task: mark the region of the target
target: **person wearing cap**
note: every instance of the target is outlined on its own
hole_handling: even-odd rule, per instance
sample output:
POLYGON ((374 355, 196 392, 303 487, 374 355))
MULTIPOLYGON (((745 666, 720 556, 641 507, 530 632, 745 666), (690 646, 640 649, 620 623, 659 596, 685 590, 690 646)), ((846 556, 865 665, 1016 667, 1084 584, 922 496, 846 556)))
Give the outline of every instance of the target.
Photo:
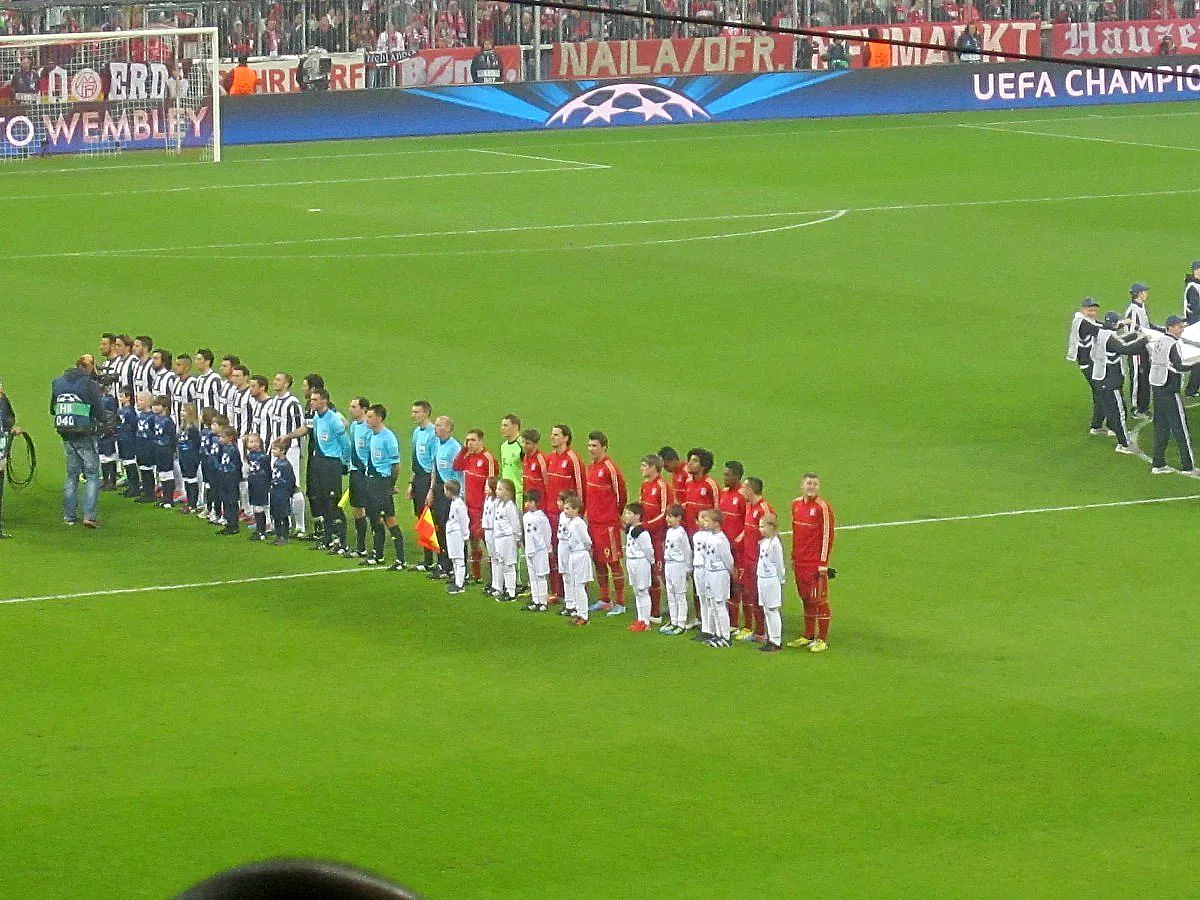
MULTIPOLYGON (((1149 358, 1145 350, 1130 357, 1130 404, 1133 416, 1139 419, 1148 419, 1150 406, 1149 358)), ((1125 318, 1133 330, 1143 331, 1154 327, 1150 321, 1146 305, 1149 288, 1143 283, 1137 282, 1130 286, 1130 302, 1125 312, 1125 318)))
POLYGON ((1088 297, 1083 299, 1079 309, 1074 315, 1070 326, 1066 359, 1078 366, 1088 386, 1092 402, 1092 414, 1089 434, 1111 436, 1115 434, 1104 426, 1104 411, 1101 401, 1098 387, 1091 379, 1093 341, 1101 326, 1096 321, 1099 305, 1094 298, 1088 297))
POLYGON ((1094 337, 1092 349, 1093 364, 1090 375, 1092 383, 1097 387, 1108 428, 1115 434, 1117 441, 1116 452, 1128 455, 1134 454, 1126 424, 1123 395, 1124 379, 1121 356, 1129 356, 1141 352, 1148 340, 1145 335, 1117 332, 1123 322, 1115 311, 1105 313, 1103 325, 1094 337))
POLYGON ((1192 367, 1183 365, 1177 340, 1187 323, 1181 318, 1172 314, 1164 322, 1164 333, 1149 346, 1149 380, 1153 394, 1154 447, 1152 457, 1152 475, 1169 474, 1176 471, 1166 464, 1165 453, 1169 439, 1173 436, 1179 448, 1181 469, 1185 474, 1200 475, 1195 468, 1185 410, 1180 395, 1183 373, 1192 367))
MULTIPOLYGON (((1185 287, 1183 301, 1182 316, 1188 326, 1200 322, 1200 260, 1196 260, 1191 263, 1191 272, 1185 278, 1185 287)), ((1194 369, 1185 389, 1185 397, 1194 398, 1200 395, 1200 369, 1194 369)))

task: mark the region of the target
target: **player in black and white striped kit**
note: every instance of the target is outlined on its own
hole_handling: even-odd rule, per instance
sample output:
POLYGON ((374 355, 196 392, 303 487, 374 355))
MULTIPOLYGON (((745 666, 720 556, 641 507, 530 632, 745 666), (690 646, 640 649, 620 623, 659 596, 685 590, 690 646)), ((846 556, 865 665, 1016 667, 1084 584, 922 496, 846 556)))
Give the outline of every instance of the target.
POLYGON ((135 337, 133 345, 133 353, 135 360, 133 367, 132 384, 135 396, 141 393, 151 391, 151 375, 153 364, 153 343, 152 338, 146 335, 135 337))
POLYGON ((220 380, 217 399, 215 406, 216 410, 228 419, 230 415, 230 407, 237 389, 232 383, 233 369, 241 364, 240 358, 234 355, 227 355, 222 357, 220 365, 220 380))
MULTIPOLYGON (((268 433, 264 438, 264 444, 271 447, 278 438, 290 437, 300 431, 305 419, 305 409, 300 400, 291 392, 293 377, 287 373, 280 372, 275 375, 273 381, 275 396, 267 401, 264 416, 268 433)), ((301 538, 307 538, 305 516, 305 495, 301 492, 295 492, 291 498, 293 522, 301 538)), ((291 438, 286 456, 299 480, 302 455, 300 437, 291 438)))
POLYGON ((1117 440, 1116 452, 1129 455, 1134 454, 1126 424, 1124 399, 1122 395, 1125 378, 1120 357, 1140 353, 1148 341, 1145 336, 1117 333, 1122 321, 1115 311, 1106 312, 1103 326, 1095 336, 1092 349, 1093 364, 1091 372, 1091 380, 1097 387, 1108 427, 1114 432, 1117 440))
MULTIPOLYGON (((1191 263, 1191 273, 1185 277, 1185 287, 1183 301, 1182 316, 1187 326, 1200 322, 1200 259, 1191 263)), ((1200 397, 1200 369, 1194 369, 1188 381, 1185 391, 1185 396, 1191 398, 1200 397)))
POLYGON ((211 350, 204 348, 199 348, 196 353, 194 363, 194 389, 196 410, 198 418, 206 408, 211 408, 219 412, 224 412, 218 405, 224 386, 220 375, 213 369, 214 355, 211 350))
POLYGON ((1174 436, 1179 448, 1181 469, 1185 474, 1200 475, 1196 470, 1185 411, 1180 395, 1183 374, 1194 367, 1183 365, 1177 340, 1185 325, 1184 320, 1176 316, 1168 316, 1164 326, 1164 333, 1149 345, 1150 365, 1149 379, 1152 388, 1154 405, 1154 448, 1152 456, 1152 475, 1169 474, 1176 471, 1166 464, 1165 452, 1169 439, 1174 436))
POLYGON ((182 354, 174 361, 174 368, 176 379, 170 396, 171 402, 171 416, 178 428, 182 422, 182 411, 185 406, 195 405, 197 385, 191 373, 193 358, 187 354, 182 354))
MULTIPOLYGON (((1149 418, 1150 401, 1149 360, 1147 350, 1129 357, 1130 407, 1135 418, 1144 419, 1149 418)), ((1139 282, 1130 286, 1130 301, 1124 316, 1133 331, 1144 331, 1155 327, 1151 323, 1146 306, 1149 288, 1139 282)))
POLYGON ((134 374, 139 360, 133 353, 134 341, 128 334, 122 334, 117 336, 115 343, 119 354, 115 367, 118 380, 117 386, 118 390, 118 398, 120 389, 126 388, 134 392, 134 374))
POLYGON ((1101 401, 1098 387, 1091 377, 1093 341, 1101 326, 1096 322, 1099 305, 1092 297, 1086 297, 1081 303, 1080 308, 1074 315, 1069 332, 1067 355, 1067 360, 1078 366, 1088 386, 1092 402, 1090 434, 1112 436, 1113 432, 1104 427, 1104 410, 1101 401))
POLYGON ((173 355, 169 350, 155 349, 151 356, 151 365, 149 375, 149 392, 156 397, 172 398, 178 378, 177 374, 173 371, 173 355))

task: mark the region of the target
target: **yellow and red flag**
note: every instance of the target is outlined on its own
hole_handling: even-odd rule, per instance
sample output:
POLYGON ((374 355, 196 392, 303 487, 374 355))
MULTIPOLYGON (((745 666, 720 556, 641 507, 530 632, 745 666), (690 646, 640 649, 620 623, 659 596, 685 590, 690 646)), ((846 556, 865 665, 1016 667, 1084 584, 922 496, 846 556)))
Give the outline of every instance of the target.
POLYGON ((433 516, 428 504, 417 519, 415 525, 415 529, 418 545, 435 553, 440 553, 441 549, 433 516))

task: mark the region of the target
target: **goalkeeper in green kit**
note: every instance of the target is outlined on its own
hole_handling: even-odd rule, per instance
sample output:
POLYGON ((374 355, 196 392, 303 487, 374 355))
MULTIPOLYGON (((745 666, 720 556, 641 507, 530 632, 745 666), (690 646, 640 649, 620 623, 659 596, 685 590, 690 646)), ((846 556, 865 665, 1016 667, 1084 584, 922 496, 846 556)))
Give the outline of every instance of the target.
MULTIPOLYGON (((509 480, 515 487, 515 502, 518 510, 523 509, 523 443, 520 439, 521 420, 518 415, 511 413, 503 417, 500 424, 500 429, 503 440, 499 449, 500 478, 509 480)), ((528 592, 528 586, 522 582, 517 585, 517 596, 525 596, 528 592)), ((523 571, 525 566, 518 565, 518 572, 523 571)))

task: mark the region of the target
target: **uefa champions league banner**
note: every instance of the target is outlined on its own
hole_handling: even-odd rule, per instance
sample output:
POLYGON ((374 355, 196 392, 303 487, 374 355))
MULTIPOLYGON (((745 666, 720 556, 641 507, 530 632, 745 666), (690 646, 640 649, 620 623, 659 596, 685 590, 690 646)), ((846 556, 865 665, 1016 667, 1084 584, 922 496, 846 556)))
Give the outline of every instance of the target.
POLYGON ((21 153, 32 155, 66 154, 110 148, 123 150, 160 149, 165 147, 205 147, 211 142, 212 126, 211 103, 207 102, 197 108, 184 108, 168 100, 140 100, 142 101, 84 102, 16 105, 9 102, 0 102, 0 142, 5 156, 21 153))
POLYGON ((485 132, 706 123, 710 122, 1072 106, 1185 100, 1200 96, 1200 62, 1183 57, 1160 60, 1157 73, 1134 73, 1090 68, 1027 64, 955 65, 864 70, 775 72, 759 74, 584 80, 378 91, 227 98, 223 111, 225 143, 234 144, 485 132))

